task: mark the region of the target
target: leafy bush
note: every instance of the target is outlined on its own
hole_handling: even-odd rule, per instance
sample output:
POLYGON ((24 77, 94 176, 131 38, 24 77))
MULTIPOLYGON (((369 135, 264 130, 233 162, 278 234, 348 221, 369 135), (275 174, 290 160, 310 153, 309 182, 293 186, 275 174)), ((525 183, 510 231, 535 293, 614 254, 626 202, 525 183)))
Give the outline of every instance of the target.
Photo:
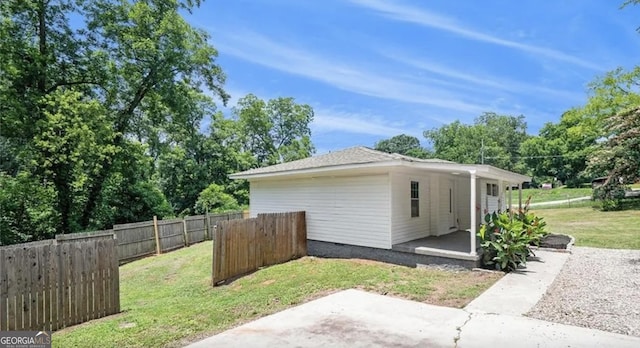
POLYGON ((593 194, 593 198, 597 203, 595 207, 603 211, 613 211, 622 209, 622 201, 625 196, 625 186, 620 183, 620 181, 614 178, 606 181, 602 186, 594 188, 593 194))
POLYGON ((496 212, 485 215, 485 222, 481 227, 478 235, 481 239, 481 246, 483 249, 483 264, 494 266, 496 270, 510 271, 514 270, 521 266, 526 266, 526 261, 528 256, 535 255, 531 249, 531 245, 539 245, 541 238, 548 234, 545 230, 546 223, 540 218, 528 212, 528 204, 526 209, 516 212, 496 212))
POLYGON ((222 186, 212 183, 200 193, 197 201, 194 207, 195 212, 201 214, 207 212, 211 212, 218 213, 230 211, 240 210, 240 206, 233 196, 225 192, 222 186))
POLYGON ((55 235, 59 220, 59 214, 55 211, 56 193, 52 185, 39 181, 26 172, 20 172, 15 176, 10 176, 0 171, 0 246, 51 238, 55 235))

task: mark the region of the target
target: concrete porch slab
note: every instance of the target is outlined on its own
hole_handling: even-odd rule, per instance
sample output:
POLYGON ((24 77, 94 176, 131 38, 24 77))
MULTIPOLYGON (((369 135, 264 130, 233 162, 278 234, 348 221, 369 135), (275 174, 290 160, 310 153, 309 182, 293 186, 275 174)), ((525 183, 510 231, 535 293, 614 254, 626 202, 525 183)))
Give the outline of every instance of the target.
MULTIPOLYGON (((409 241, 402 243, 394 244, 391 249, 404 252, 415 252, 421 248, 438 249, 446 251, 451 251, 461 253, 470 253, 470 236, 468 231, 457 231, 439 236, 430 236, 409 241)), ((476 244, 479 251, 480 249, 480 241, 478 238, 476 244)))

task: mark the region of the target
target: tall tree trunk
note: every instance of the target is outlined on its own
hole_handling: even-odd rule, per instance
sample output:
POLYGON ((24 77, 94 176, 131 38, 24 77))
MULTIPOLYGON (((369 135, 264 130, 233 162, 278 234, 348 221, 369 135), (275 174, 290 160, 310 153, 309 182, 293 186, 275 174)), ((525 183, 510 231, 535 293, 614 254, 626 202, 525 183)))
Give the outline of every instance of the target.
POLYGON ((56 175, 53 180, 57 193, 57 207, 61 217, 58 233, 66 234, 71 232, 71 212, 73 197, 70 186, 70 178, 62 174, 68 172, 63 169, 55 170, 57 168, 54 168, 56 175))
MULTIPOLYGON (((117 135, 114 139, 113 144, 116 148, 121 148, 125 140, 124 136, 128 130, 130 120, 135 110, 140 104, 148 91, 152 88, 155 83, 154 79, 155 75, 155 69, 151 69, 143 79, 132 100, 125 109, 118 113, 118 118, 114 127, 117 135)), ((83 228, 87 228, 89 224, 98 202, 106 180, 111 173, 113 162, 113 158, 105 158, 102 163, 100 172, 96 176, 93 181, 93 185, 91 186, 87 201, 83 210, 80 222, 83 228)))

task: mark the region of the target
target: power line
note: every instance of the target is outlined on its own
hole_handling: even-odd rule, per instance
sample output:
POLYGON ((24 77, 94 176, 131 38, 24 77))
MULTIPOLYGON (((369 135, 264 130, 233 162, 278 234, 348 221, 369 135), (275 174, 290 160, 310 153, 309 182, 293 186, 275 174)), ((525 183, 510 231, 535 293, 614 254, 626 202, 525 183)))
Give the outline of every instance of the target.
POLYGON ((483 157, 486 159, 499 159, 503 158, 516 159, 524 159, 545 158, 551 158, 574 157, 579 157, 575 155, 546 155, 544 156, 505 156, 487 157, 483 157))

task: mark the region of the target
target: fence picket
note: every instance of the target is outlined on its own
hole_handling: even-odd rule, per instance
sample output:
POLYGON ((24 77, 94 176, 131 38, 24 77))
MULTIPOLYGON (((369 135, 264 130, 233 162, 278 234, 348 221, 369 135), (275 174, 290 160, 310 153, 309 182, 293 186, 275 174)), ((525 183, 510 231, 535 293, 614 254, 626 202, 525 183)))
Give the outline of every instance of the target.
MULTIPOLYGON (((96 313, 94 298, 102 296, 112 296, 109 314, 119 312, 119 300, 114 299, 113 294, 119 295, 119 284, 118 271, 111 269, 110 276, 101 277, 107 287, 94 286, 92 273, 105 261, 111 267, 118 265, 117 248, 114 240, 107 237, 91 238, 80 235, 76 241, 68 237, 42 242, 27 243, 19 245, 0 247, 0 330, 55 330, 99 317, 96 313), (102 251, 101 243, 111 247, 102 251), (98 256, 103 256, 107 260, 97 261, 98 256), (109 294, 100 294, 106 291, 109 294)), ((106 313, 98 308, 99 313, 106 313)))
POLYGON ((283 262, 306 255, 306 225, 304 212, 297 212, 293 213, 259 214, 256 218, 240 220, 218 221, 213 235, 212 284, 215 285, 230 278, 267 266, 283 262))
POLYGON ((256 220, 226 229, 215 226, 242 219, 242 212, 236 213, 205 215, 188 217, 182 219, 157 221, 158 234, 156 240, 153 221, 113 226, 112 230, 78 233, 56 236, 56 240, 27 243, 0 247, 0 330, 56 330, 75 324, 120 312, 119 283, 119 264, 141 257, 178 248, 206 240, 209 235, 214 241, 212 267, 217 272, 214 279, 225 279, 231 276, 238 270, 245 273, 261 266, 264 262, 257 256, 262 254, 262 247, 254 242, 262 231, 256 220), (230 259, 231 254, 239 257, 230 259))
POLYGON ((39 327, 38 317, 40 313, 38 306, 38 293, 41 287, 40 282, 41 275, 40 274, 40 266, 38 263, 38 253, 37 255, 38 248, 28 248, 28 257, 30 280, 30 287, 28 307, 29 309, 29 316, 28 327, 39 327))
MULTIPOLYGON (((18 269, 16 273, 16 282, 18 285, 19 289, 28 289, 28 279, 25 275, 28 271, 27 264, 28 266, 27 257, 24 247, 20 247, 15 249, 16 264, 18 269)), ((25 292, 21 291, 16 294, 16 330, 22 330, 24 327, 24 323, 25 307, 24 302, 25 292)), ((26 295, 28 296, 28 292, 26 295)))

